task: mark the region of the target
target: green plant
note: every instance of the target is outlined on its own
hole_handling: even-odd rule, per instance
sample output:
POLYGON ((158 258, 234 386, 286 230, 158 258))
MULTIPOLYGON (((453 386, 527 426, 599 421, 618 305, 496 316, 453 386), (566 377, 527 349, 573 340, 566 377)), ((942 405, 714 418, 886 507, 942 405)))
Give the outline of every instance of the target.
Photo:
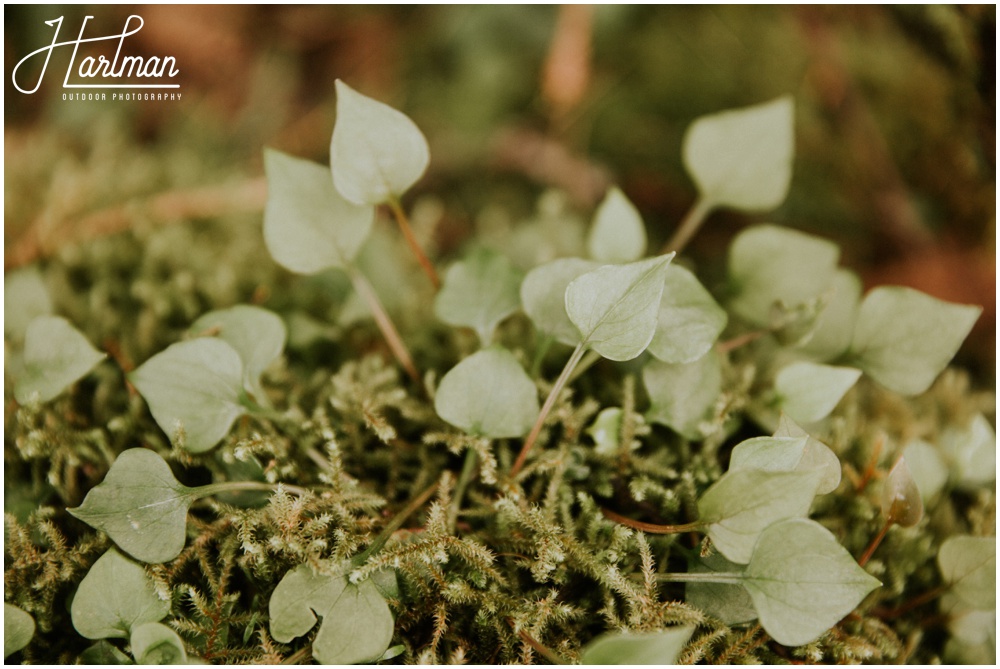
POLYGON ((915 628, 904 614, 948 590, 955 639, 980 640, 984 617, 995 609, 995 541, 990 536, 991 493, 949 508, 949 527, 929 526, 924 505, 945 490, 981 491, 995 467, 995 434, 980 405, 959 413, 943 371, 981 312, 899 287, 862 288, 832 242, 773 225, 751 225, 732 240, 722 287, 710 291, 680 253, 715 207, 767 212, 784 201, 794 153, 791 98, 698 119, 686 134, 681 154, 699 195, 661 254, 647 257, 646 224, 621 189, 611 188, 597 209, 578 254, 527 267, 500 245, 477 241, 439 278, 415 239, 400 200, 429 164, 428 144, 410 119, 340 83, 330 169, 268 148, 263 159, 269 187, 261 238, 271 259, 302 278, 286 280, 346 305, 350 288, 362 300, 399 368, 385 361, 360 325, 304 319, 295 289, 268 308, 214 304, 167 347, 122 375, 65 320, 57 317, 41 276, 32 270, 7 281, 8 342, 17 359, 9 452, 32 468, 35 486, 18 492, 31 500, 52 498, 44 482, 58 488, 68 514, 75 549, 37 517, 7 519, 12 544, 32 548, 10 560, 5 654, 43 655, 30 641, 36 620, 46 633, 62 619, 55 602, 86 568, 69 610, 73 628, 95 643, 72 656, 96 661, 183 662, 191 660, 343 663, 389 661, 561 662, 901 660, 915 628), (388 204, 412 253, 433 283, 401 329, 362 269, 366 249, 384 252, 387 265, 406 265, 377 231, 380 204, 388 204), (107 421, 79 424, 80 378, 103 389, 90 410, 107 421), (111 548, 95 561, 91 527, 146 567, 111 548), (49 554, 74 556, 65 573, 45 573, 49 554), (906 421, 927 408, 942 419, 940 430, 906 421), (61 483, 85 479, 85 495, 61 483))

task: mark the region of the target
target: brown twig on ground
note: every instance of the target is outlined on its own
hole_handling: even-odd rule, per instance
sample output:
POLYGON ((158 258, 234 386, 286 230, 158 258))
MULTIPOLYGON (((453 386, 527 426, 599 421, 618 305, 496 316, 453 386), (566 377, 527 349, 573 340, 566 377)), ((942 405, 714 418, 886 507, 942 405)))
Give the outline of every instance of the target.
POLYGON ((138 215, 158 224, 195 218, 207 218, 234 213, 250 213, 262 210, 266 201, 266 179, 261 176, 234 182, 199 188, 172 190, 152 196, 145 200, 128 202, 87 214, 80 217, 67 219, 50 224, 41 220, 34 221, 22 235, 5 248, 5 270, 16 268, 50 256, 66 245, 123 232, 131 228, 138 215))

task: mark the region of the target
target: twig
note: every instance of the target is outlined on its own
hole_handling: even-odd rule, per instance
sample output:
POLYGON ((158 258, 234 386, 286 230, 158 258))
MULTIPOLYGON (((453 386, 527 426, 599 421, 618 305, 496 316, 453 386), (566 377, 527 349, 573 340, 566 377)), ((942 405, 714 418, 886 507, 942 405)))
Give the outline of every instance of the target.
POLYGON ((407 373, 419 387, 423 385, 420 375, 406 346, 370 283, 356 268, 349 267, 347 272, 356 291, 369 307, 376 322, 394 356, 407 373))
POLYGON ((209 218, 236 212, 254 212, 262 210, 266 202, 266 178, 255 177, 232 183, 199 188, 167 191, 138 202, 129 202, 49 225, 40 220, 34 221, 18 239, 5 248, 5 269, 10 270, 52 255, 66 245, 126 231, 131 228, 138 214, 156 223, 164 223, 199 218, 209 218))
POLYGON ((603 515, 610 520, 634 529, 653 534, 677 534, 696 530, 703 526, 700 521, 694 521, 689 523, 674 525, 667 525, 653 524, 634 520, 621 515, 604 508, 601 508, 603 515))
POLYGON ((357 565, 362 565, 371 556, 378 552, 387 542, 394 532, 401 528, 407 518, 419 509, 433 494, 437 489, 439 484, 435 482, 416 497, 401 511, 393 517, 389 523, 366 550, 354 558, 353 562, 357 565))
POLYGON ((409 220, 398 199, 393 196, 388 200, 388 204, 393 213, 400 228, 411 250, 437 291, 440 287, 440 280, 434 266, 424 253, 416 239, 411 226, 409 220))
POLYGON ((712 207, 709 201, 699 198, 688 212, 674 234, 661 250, 663 254, 673 251, 679 253, 683 250, 705 220, 712 207))

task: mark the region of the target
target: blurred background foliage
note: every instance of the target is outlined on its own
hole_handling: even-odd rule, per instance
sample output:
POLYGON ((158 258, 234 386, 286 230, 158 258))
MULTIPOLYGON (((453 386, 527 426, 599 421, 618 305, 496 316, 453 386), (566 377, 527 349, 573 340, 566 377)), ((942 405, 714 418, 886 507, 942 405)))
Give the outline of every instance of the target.
POLYGON ((984 305, 985 312, 958 360, 984 385, 995 384, 995 6, 714 7, 710 6, 335 6, 5 6, 5 266, 9 268, 57 253, 73 242, 124 230, 141 217, 157 223, 197 220, 232 214, 256 215, 265 200, 260 149, 266 145, 326 162, 335 106, 335 78, 407 112, 424 131, 431 146, 431 167, 407 203, 433 203, 438 216, 434 234, 441 259, 454 254, 498 207, 515 221, 530 218, 547 190, 562 190, 569 210, 587 218, 609 184, 618 183, 644 214, 653 249, 659 247, 694 200, 695 192, 680 163, 681 140, 687 124, 700 115, 792 93, 796 104, 796 158, 791 195, 782 207, 764 218, 718 211, 688 251, 695 260, 718 266, 733 235, 751 221, 770 220, 831 238, 843 248, 843 264, 860 272, 867 284, 907 284, 947 300, 984 305), (11 69, 24 55, 52 41, 52 29, 43 22, 64 15, 62 40, 74 37, 84 16, 92 15, 86 35, 114 35, 131 13, 142 15, 146 26, 127 42, 132 54, 175 56, 180 70, 181 101, 65 101, 60 84, 70 54, 56 52, 38 94, 22 95, 11 86, 11 69))

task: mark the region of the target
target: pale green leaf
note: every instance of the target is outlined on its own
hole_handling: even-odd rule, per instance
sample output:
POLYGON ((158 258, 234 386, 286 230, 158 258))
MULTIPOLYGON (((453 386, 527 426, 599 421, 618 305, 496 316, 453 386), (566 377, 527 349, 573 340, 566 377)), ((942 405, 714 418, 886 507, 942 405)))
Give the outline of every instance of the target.
POLYGON ((966 488, 978 488, 995 480, 996 470, 996 437, 994 429, 988 420, 981 414, 977 414, 968 427, 950 426, 943 430, 939 438, 939 446, 949 464, 954 481, 958 486, 966 488))
POLYGON ((107 640, 103 639, 93 644, 82 652, 79 657, 79 663, 86 665, 127 665, 134 664, 131 659, 107 640))
POLYGON ((596 269, 573 280, 566 289, 565 299, 566 313, 580 332, 584 344, 606 358, 617 361, 631 360, 641 354, 651 341, 656 327, 658 310, 663 290, 666 270, 674 253, 622 265, 609 265, 596 269))
POLYGON ((770 325, 775 305, 780 303, 786 307, 793 307, 821 297, 830 287, 836 274, 839 250, 836 244, 826 240, 782 227, 765 224, 746 229, 735 238, 729 250, 728 271, 734 294, 729 306, 743 318, 752 324, 765 327, 770 325))
POLYGON ((855 273, 845 269, 837 269, 828 288, 821 296, 823 307, 814 324, 812 335, 798 347, 801 351, 821 361, 833 360, 845 352, 850 345, 852 339, 862 292, 862 284, 860 279, 855 273))
POLYGON ((653 632, 610 632, 599 636, 584 647, 581 654, 581 663, 587 665, 654 665, 675 664, 694 631, 694 627, 685 626, 669 628, 653 632))
POLYGON ((682 154, 684 165, 697 186, 702 200, 713 206, 727 206, 750 212, 760 212, 773 209, 784 201, 790 184, 794 149, 794 109, 791 97, 783 96, 770 102, 700 117, 691 124, 684 136, 682 154))
POLYGON ((265 369, 281 355, 286 341, 286 328, 280 317, 268 310, 250 305, 237 305, 228 309, 216 310, 205 314, 195 321, 188 331, 195 335, 212 335, 229 344, 239 354, 243 367, 243 382, 245 390, 259 402, 265 401, 265 395, 259 381, 265 369))
POLYGON ((64 318, 52 316, 39 316, 31 321, 26 330, 23 359, 24 367, 22 374, 15 384, 15 397, 19 403, 25 403, 36 397, 43 402, 53 399, 88 372, 106 356, 95 349, 85 337, 64 318))
POLYGON ((211 338, 201 338, 174 344, 151 358, 129 375, 129 379, 147 401, 151 412, 160 428, 173 440, 183 434, 181 442, 186 450, 196 453, 209 451, 227 434, 235 420, 246 412, 240 401, 243 390, 243 365, 238 353, 226 342, 211 338))
POLYGON ((188 657, 182 641, 178 634, 171 628, 159 622, 149 622, 133 627, 130 637, 130 643, 133 655, 137 664, 152 665, 188 664, 188 657))
POLYGON ((4 274, 4 329, 5 337, 14 341, 22 340, 29 324, 37 317, 50 315, 53 311, 52 303, 40 271, 34 265, 4 274))
POLYGON ((538 390, 512 353, 495 345, 477 352, 461 361, 442 378, 435 397, 435 410, 444 420, 472 435, 493 438, 510 438, 523 436, 530 430, 539 413, 538 390))
POLYGON ((770 525, 761 534, 743 577, 743 583, 751 597, 765 631, 778 642, 787 646, 799 646, 815 640, 855 608, 868 593, 882 584, 862 569, 829 531, 812 520, 795 518, 770 525))
POLYGON ((185 541, 186 515, 191 503, 197 496, 195 490, 178 483, 165 460, 153 451, 141 448, 133 448, 120 453, 102 483, 90 490, 80 506, 69 510, 71 514, 95 528, 104 532, 121 548, 137 559, 149 563, 161 563, 171 560, 182 551, 185 541))
POLYGON ((967 605, 980 610, 995 610, 996 590, 996 537, 978 537, 959 535, 954 535, 945 540, 938 552, 938 564, 945 581, 951 585, 951 591, 967 605))
POLYGON ((794 438, 805 437, 807 441, 803 454, 795 469, 800 470, 819 470, 821 475, 816 494, 826 494, 832 492, 839 486, 842 476, 842 466, 838 457, 828 446, 812 436, 786 415, 782 414, 773 437, 790 437, 794 438))
POLYGON ((716 548, 730 561, 741 564, 749 563, 760 533, 772 524, 785 519, 806 516, 816 493, 820 476, 819 471, 770 471, 754 469, 742 469, 726 473, 702 495, 698 502, 699 518, 716 548))
POLYGON ((581 340, 580 332, 570 319, 566 311, 566 289, 573 280, 602 266, 597 262, 575 258, 562 258, 537 267, 528 272, 521 285, 520 294, 525 311, 537 328, 543 332, 556 338, 559 342, 572 346, 579 344, 581 340))
POLYGON ((606 455, 613 455, 619 451, 623 412, 621 408, 611 407, 602 410, 588 429, 587 432, 595 442, 595 452, 606 455))
POLYGON ((337 116, 330 147, 331 166, 335 187, 347 200, 356 204, 376 205, 400 195, 422 176, 429 162, 429 148, 422 133, 409 117, 385 104, 357 92, 338 79, 335 83, 337 98, 337 116))
POLYGON ((733 471, 745 469, 757 469, 767 471, 794 471, 798 470, 808 443, 808 435, 797 437, 758 437, 745 440, 734 447, 730 458, 729 471, 733 471))
POLYGON ((860 370, 848 367, 838 367, 808 362, 796 362, 781 368, 775 379, 775 388, 781 410, 788 414, 794 420, 803 423, 810 423, 818 421, 829 415, 847 392, 854 386, 861 374, 860 370))
POLYGON ((588 253, 591 258, 604 263, 625 263, 635 261, 642 257, 646 249, 646 231, 641 217, 638 211, 619 188, 612 187, 598 207, 587 240, 588 253))
POLYGON ((923 518, 923 505, 919 489, 911 474, 905 458, 899 458, 883 482, 881 497, 881 508, 883 516, 888 521, 904 527, 913 527, 923 518))
POLYGON ((161 599, 156 593, 153 582, 139 564, 121 555, 114 547, 97 560, 80 583, 71 605, 72 626, 83 636, 92 640, 113 637, 128 638, 132 629, 144 623, 160 621, 170 613, 170 601, 161 599))
POLYGON ((892 286, 875 288, 866 295, 860 307, 857 324, 850 349, 854 363, 885 387, 903 395, 916 395, 925 391, 956 353, 982 311, 981 307, 949 303, 910 288, 892 286))
POLYGON ((920 491, 921 497, 925 505, 937 495, 944 487, 948 479, 948 467, 934 446, 922 440, 915 440, 908 443, 903 452, 903 457, 906 461, 913 479, 920 491))
POLYGON ((660 360, 670 363, 688 363, 703 357, 713 345, 728 322, 727 314, 690 271, 672 263, 667 269, 664 289, 659 309, 657 326, 648 351, 660 360))
POLYGON ((333 186, 329 169, 312 162, 296 158, 268 148, 265 152, 265 171, 268 182, 268 197, 264 213, 263 231, 265 243, 272 257, 280 264, 293 272, 311 274, 335 267, 343 268, 353 261, 371 231, 374 221, 374 208, 370 206, 359 206, 344 199, 333 186))
POLYGON ((32 616, 20 608, 8 603, 4 603, 4 659, 26 647, 34 636, 35 628, 35 622, 32 616))
POLYGON ((491 249, 477 249, 451 266, 445 274, 441 288, 435 297, 434 310, 437 317, 449 325, 470 327, 477 332, 482 346, 489 346, 495 329, 500 322, 520 308, 520 287, 524 274, 512 265, 506 257, 491 249))
MULTIPOLYGON (((692 581, 685 585, 686 603, 720 620, 729 626, 747 623, 757 619, 757 613, 747 590, 740 584, 703 581, 692 581)), ((742 574, 746 566, 731 562, 719 553, 714 553, 708 557, 691 563, 690 573, 707 573, 742 574)))
POLYGON ((269 605, 271 635, 277 642, 286 643, 308 632, 317 623, 317 616, 323 619, 319 631, 313 641, 313 657, 322 664, 341 664, 370 663, 380 658, 390 645, 394 629, 394 620, 387 603, 371 578, 356 584, 349 583, 341 568, 330 574, 318 574, 308 565, 301 565, 285 575, 272 594, 269 605))
POLYGON ((721 392, 722 382, 721 357, 711 349, 705 356, 691 363, 671 364, 652 359, 643 369, 643 380, 652 405, 647 415, 649 421, 666 425, 688 439, 698 439, 703 436, 701 427, 704 422, 712 419, 716 402, 721 392))

